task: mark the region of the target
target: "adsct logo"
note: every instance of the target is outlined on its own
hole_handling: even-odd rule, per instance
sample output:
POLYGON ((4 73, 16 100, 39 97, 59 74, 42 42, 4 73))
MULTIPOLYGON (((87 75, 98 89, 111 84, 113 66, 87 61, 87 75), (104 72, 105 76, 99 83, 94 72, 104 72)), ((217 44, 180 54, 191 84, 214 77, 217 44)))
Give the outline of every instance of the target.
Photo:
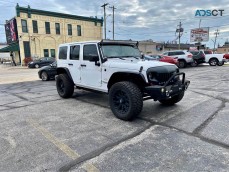
POLYGON ((215 10, 196 10, 195 15, 195 17, 203 17, 218 16, 223 16, 223 11, 225 10, 221 9, 218 9, 220 10, 213 9, 215 10))

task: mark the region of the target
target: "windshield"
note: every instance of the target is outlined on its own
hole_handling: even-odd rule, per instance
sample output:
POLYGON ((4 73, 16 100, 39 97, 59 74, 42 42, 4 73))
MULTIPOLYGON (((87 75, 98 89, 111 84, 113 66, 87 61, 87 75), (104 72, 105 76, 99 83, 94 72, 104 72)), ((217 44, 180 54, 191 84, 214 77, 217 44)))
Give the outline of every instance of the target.
POLYGON ((141 54, 138 48, 131 45, 103 45, 101 46, 103 53, 103 55, 108 58, 123 57, 141 57, 141 54))

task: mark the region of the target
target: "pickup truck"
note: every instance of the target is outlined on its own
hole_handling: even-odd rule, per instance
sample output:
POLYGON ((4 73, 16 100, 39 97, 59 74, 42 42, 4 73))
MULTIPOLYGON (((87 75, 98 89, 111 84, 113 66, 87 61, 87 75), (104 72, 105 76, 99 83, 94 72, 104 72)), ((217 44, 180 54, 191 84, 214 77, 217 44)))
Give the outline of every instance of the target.
POLYGON ((209 50, 204 50, 206 51, 203 51, 205 55, 205 61, 207 64, 208 62, 210 66, 217 66, 215 65, 221 66, 223 65, 225 61, 224 54, 213 54, 213 52, 209 50))

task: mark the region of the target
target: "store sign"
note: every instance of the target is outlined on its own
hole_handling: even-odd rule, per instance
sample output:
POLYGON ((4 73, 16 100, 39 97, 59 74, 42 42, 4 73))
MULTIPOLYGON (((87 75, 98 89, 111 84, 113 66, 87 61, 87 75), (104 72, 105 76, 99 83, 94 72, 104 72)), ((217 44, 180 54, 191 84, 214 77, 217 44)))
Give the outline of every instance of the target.
POLYGON ((190 38, 190 42, 207 42, 209 39, 209 28, 207 27, 203 28, 201 28, 191 29, 190 38))
POLYGON ((213 9, 215 10, 196 10, 195 15, 195 17, 203 17, 218 16, 223 16, 223 11, 225 10, 221 9, 218 9, 220 10, 213 9))
POLYGON ((16 23, 16 19, 15 18, 9 21, 5 24, 5 29, 7 44, 9 44, 17 41, 18 39, 17 27, 16 23))

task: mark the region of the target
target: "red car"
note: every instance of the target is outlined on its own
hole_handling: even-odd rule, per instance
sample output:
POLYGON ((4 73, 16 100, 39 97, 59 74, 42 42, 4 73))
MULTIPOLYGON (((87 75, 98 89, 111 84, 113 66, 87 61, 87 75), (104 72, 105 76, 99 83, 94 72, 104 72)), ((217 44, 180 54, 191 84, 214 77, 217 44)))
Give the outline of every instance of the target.
POLYGON ((229 54, 225 54, 224 57, 224 58, 229 60, 229 54))
POLYGON ((157 60, 163 62, 171 63, 177 65, 178 63, 177 59, 174 58, 169 56, 159 55, 145 55, 145 59, 148 60, 157 60))

